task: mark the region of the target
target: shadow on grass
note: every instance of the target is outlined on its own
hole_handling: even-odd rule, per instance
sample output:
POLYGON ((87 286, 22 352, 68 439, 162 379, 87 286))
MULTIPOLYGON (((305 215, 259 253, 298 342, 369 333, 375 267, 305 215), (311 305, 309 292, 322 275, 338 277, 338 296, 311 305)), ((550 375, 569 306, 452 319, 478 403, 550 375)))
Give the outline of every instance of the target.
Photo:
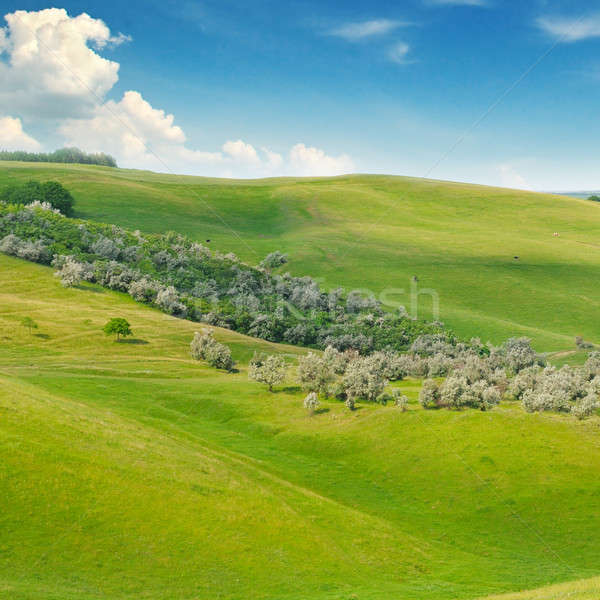
MULTIPOLYGON (((283 387, 280 391, 286 393, 297 393, 301 391, 301 387, 299 386, 285 386, 287 387, 283 387)), ((279 390, 274 390, 275 393, 279 390)))
POLYGON ((313 414, 316 415, 324 414, 330 412, 330 409, 325 407, 317 409, 316 409, 313 414))
POLYGON ((36 337, 41 339, 46 340, 50 339, 50 335, 45 333, 35 333, 37 334, 32 334, 36 337))
POLYGON ((116 340, 115 339, 116 343, 124 344, 139 345, 145 345, 149 344, 149 342, 145 340, 136 338, 132 338, 128 339, 124 339, 116 340))
POLYGON ((105 294, 106 290, 97 284, 82 282, 82 283, 72 286, 73 288, 77 289, 91 292, 99 294, 105 294))

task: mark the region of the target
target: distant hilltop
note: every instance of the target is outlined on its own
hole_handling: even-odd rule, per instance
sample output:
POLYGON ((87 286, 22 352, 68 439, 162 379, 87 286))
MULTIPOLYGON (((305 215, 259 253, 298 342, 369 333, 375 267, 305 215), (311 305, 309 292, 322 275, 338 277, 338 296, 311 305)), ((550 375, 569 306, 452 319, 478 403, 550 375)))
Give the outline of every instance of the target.
POLYGON ((596 198, 600 199, 600 190, 595 191, 563 191, 557 192, 559 191, 548 192, 550 193, 565 196, 587 199, 596 200, 596 198))

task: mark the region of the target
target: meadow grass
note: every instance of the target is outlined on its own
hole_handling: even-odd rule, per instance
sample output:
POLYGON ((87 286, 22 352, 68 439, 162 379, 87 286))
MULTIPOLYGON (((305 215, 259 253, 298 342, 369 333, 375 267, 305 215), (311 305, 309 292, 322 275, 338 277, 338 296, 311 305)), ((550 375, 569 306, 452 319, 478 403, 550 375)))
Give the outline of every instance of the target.
MULTIPOLYGON (((320 279, 325 287, 363 288, 378 294, 394 289, 386 299, 409 306, 411 278, 417 276, 420 289, 432 288, 440 296, 441 320, 463 337, 477 336, 498 343, 513 335, 529 335, 541 352, 574 348, 574 337, 579 334, 592 341, 600 341, 600 325, 596 278, 600 264, 600 205, 586 200, 472 185, 398 177, 358 175, 332 178, 224 180, 88 166, 0 162, 0 186, 32 178, 59 180, 75 194, 77 215, 148 232, 179 231, 222 251, 232 251, 253 264, 275 249, 290 253, 289 270, 296 275, 308 274, 320 279)), ((426 294, 419 298, 419 316, 430 318, 433 304, 426 294)))
POLYGON ((64 290, 48 268, 0 255, 0 499, 0 597, 12 600, 189 599, 305 600, 468 599, 594 577, 600 573, 600 479, 600 418, 579 422, 567 415, 527 414, 515 403, 505 403, 492 412, 423 411, 416 401, 420 383, 414 379, 398 383, 412 400, 406 413, 393 407, 363 404, 352 414, 339 401, 325 400, 319 413, 310 418, 302 406, 303 395, 291 377, 273 393, 247 379, 247 362, 255 348, 284 354, 291 362, 303 349, 273 344, 217 329, 216 338, 231 346, 240 370, 230 375, 190 359, 189 342, 198 324, 168 316, 96 285, 64 290), (101 326, 114 315, 128 318, 134 333, 133 343, 117 343, 102 333, 101 326), (20 321, 28 315, 40 326, 30 334, 20 321))
POLYGON ((600 577, 548 587, 541 588, 537 590, 525 591, 519 593, 490 597, 481 600, 597 600, 600 595, 600 577))

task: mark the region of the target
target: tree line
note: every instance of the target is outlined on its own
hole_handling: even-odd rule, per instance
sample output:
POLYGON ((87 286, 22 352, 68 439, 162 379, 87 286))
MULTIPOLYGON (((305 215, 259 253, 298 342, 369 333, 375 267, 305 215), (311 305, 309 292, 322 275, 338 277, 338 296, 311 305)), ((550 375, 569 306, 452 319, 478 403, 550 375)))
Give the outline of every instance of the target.
POLYGON ((75 147, 68 147, 49 153, 34 153, 23 151, 0 151, 0 160, 7 161, 38 162, 63 163, 70 163, 96 165, 111 167, 117 167, 117 163, 114 157, 104 153, 87 153, 75 147))

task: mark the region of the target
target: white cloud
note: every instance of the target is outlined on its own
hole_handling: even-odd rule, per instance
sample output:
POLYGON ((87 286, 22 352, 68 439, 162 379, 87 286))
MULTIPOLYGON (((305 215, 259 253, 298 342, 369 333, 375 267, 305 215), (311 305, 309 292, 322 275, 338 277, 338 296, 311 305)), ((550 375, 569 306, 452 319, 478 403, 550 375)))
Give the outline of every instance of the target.
POLYGON ((408 55, 410 51, 409 45, 403 42, 398 42, 388 50, 388 58, 393 62, 400 64, 408 64, 413 61, 408 60, 408 55))
POLYGON ((532 190, 532 186, 528 182, 511 164, 501 164, 497 169, 500 175, 503 186, 516 189, 528 190, 532 190))
POLYGON ((351 41, 358 41, 367 38, 384 35, 391 32, 399 27, 407 25, 407 23, 395 20, 383 19, 378 19, 361 22, 348 23, 333 29, 329 31, 329 34, 338 37, 351 41))
MULTIPOLYGON (((19 11, 5 16, 8 26, 0 31, 0 110, 12 114, 33 115, 39 120, 45 117, 56 119, 57 132, 68 145, 75 145, 88 152, 104 152, 114 155, 121 166, 209 175, 254 177, 286 174, 309 175, 333 175, 353 170, 353 163, 347 155, 329 156, 322 150, 300 144, 294 146, 285 160, 281 154, 264 147, 259 150, 241 139, 226 141, 217 152, 188 148, 184 131, 176 124, 174 115, 153 107, 138 91, 127 91, 119 101, 104 99, 118 79, 119 64, 101 57, 99 50, 131 39, 121 34, 114 36, 102 21, 83 14, 72 18, 63 9, 47 9, 36 12, 19 11)), ((0 146, 9 149, 39 150, 41 144, 24 132, 19 118, 5 117, 0 119, 0 146)), ((369 36, 397 26, 390 22, 371 22, 369 36)))
POLYGON ((14 150, 37 151, 41 148, 40 143, 32 137, 26 134, 23 130, 22 124, 20 118, 4 117, 0 117, 0 150, 14 150))
POLYGON ((88 151, 103 151, 114 155, 128 166, 144 166, 148 168, 158 168, 161 162, 159 157, 168 156, 174 151, 179 158, 198 160, 200 156, 186 150, 184 145, 186 138, 182 129, 174 123, 174 116, 152 107, 137 91, 126 91, 119 103, 111 100, 94 109, 92 116, 85 118, 68 118, 59 126, 59 131, 69 145, 74 145, 88 151))
POLYGON ((85 13, 71 18, 64 9, 51 8, 36 12, 18 11, 4 16, 8 26, 2 30, 0 45, 8 59, 4 61, 0 60, 0 109, 11 111, 15 110, 40 117, 60 117, 83 113, 88 110, 114 86, 118 79, 119 64, 101 57, 96 51, 106 46, 124 41, 125 36, 113 37, 103 21, 94 19, 85 13))
POLYGON ((232 175, 248 177, 289 174, 294 175, 334 175, 352 171, 353 163, 347 155, 335 157, 329 156, 322 150, 299 143, 291 149, 288 162, 279 154, 266 148, 261 148, 260 152, 252 145, 240 139, 223 143, 221 151, 214 152, 191 149, 185 145, 186 137, 181 128, 174 124, 174 116, 152 107, 137 91, 127 91, 119 102, 109 101, 95 109, 94 114, 88 118, 76 118, 64 120, 59 130, 68 145, 75 145, 89 152, 106 152, 116 157, 120 165, 124 167, 186 172, 220 176, 232 175))
POLYGON ((331 175, 337 175, 351 173, 354 169, 354 164, 351 158, 345 154, 335 157, 327 155, 323 150, 313 147, 308 147, 302 143, 297 143, 290 151, 290 165, 291 173, 295 175, 302 175, 311 176, 320 175, 324 176, 331 175))
POLYGON ((537 26, 549 35, 561 42, 574 42, 590 38, 600 37, 600 13, 581 18, 577 18, 556 16, 547 16, 538 18, 536 22, 537 26))
POLYGON ((233 160, 248 164, 257 164, 261 162, 256 149, 251 145, 246 143, 241 140, 235 141, 227 141, 222 148, 224 153, 233 159, 233 160))
POLYGON ((282 155, 263 147, 261 150, 264 154, 266 158, 266 165, 269 170, 274 171, 278 170, 282 166, 284 161, 282 155))

